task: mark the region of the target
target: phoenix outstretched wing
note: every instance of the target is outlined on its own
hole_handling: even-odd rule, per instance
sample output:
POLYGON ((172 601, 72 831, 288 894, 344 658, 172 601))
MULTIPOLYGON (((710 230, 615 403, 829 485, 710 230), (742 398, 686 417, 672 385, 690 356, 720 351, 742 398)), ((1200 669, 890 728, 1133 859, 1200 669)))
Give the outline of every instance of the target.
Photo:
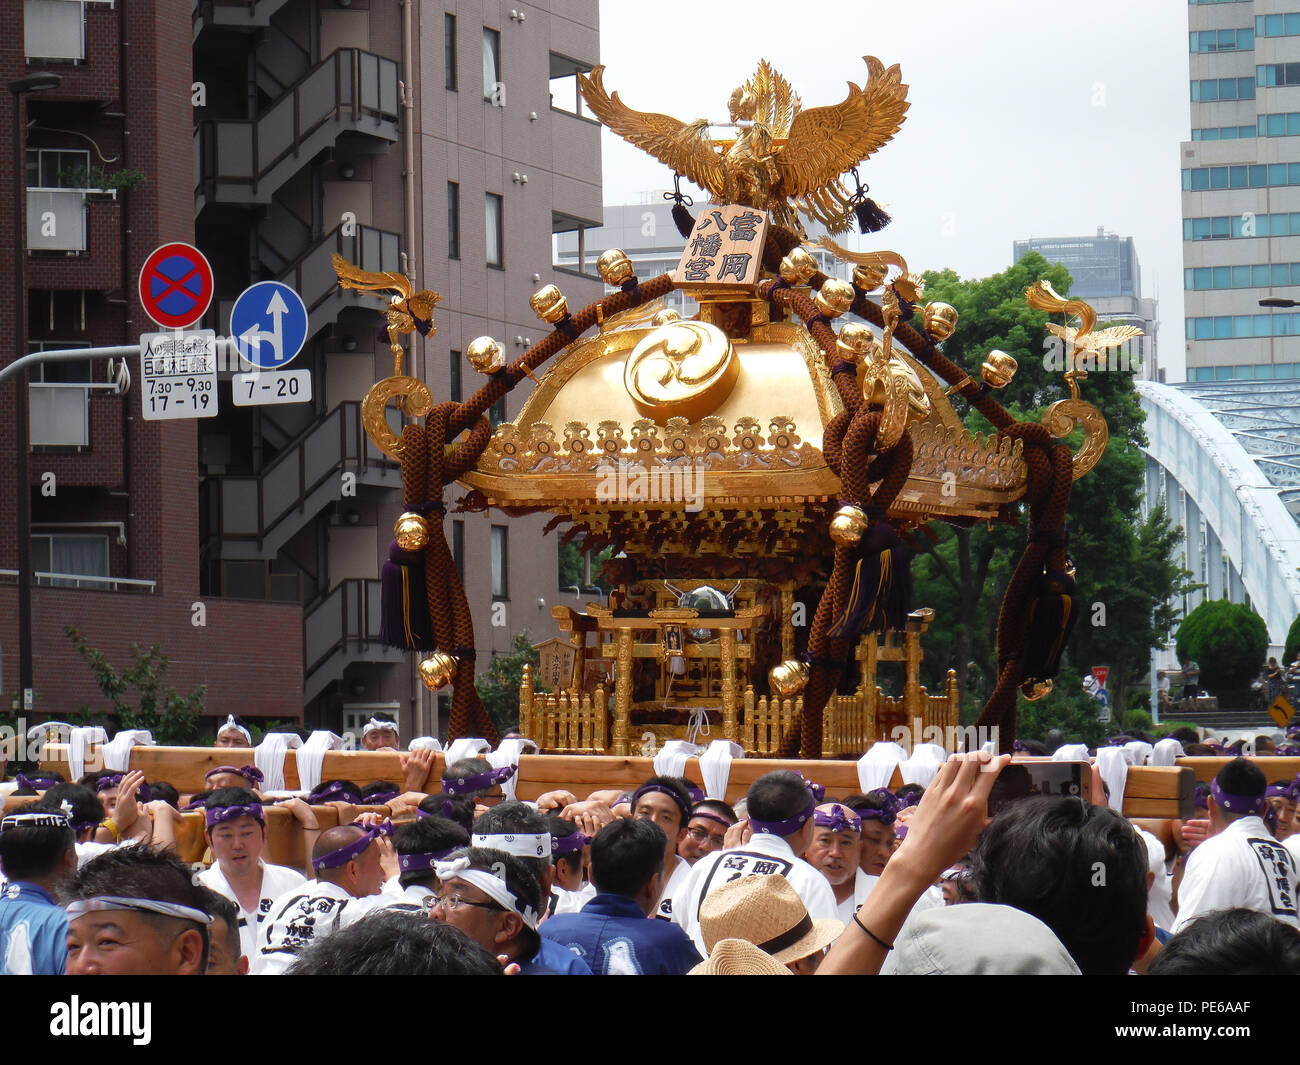
POLYGON ((801 100, 788 81, 763 58, 754 75, 745 86, 758 99, 758 106, 754 121, 765 126, 772 137, 778 139, 785 137, 796 114, 801 110, 801 100))
POLYGON ((786 146, 776 159, 782 175, 781 193, 787 198, 800 198, 812 195, 867 158, 890 140, 898 130, 910 105, 906 101, 908 86, 901 83, 901 71, 897 64, 886 69, 877 58, 866 56, 869 78, 861 89, 850 81, 848 97, 840 104, 801 110, 791 119, 786 146))
POLYGON ((578 74, 580 88, 589 108, 602 123, 614 132, 715 196, 723 191, 725 178, 721 157, 707 138, 707 121, 702 119, 688 124, 664 114, 635 111, 622 103, 617 92, 609 94, 603 86, 603 65, 596 65, 588 75, 578 74))

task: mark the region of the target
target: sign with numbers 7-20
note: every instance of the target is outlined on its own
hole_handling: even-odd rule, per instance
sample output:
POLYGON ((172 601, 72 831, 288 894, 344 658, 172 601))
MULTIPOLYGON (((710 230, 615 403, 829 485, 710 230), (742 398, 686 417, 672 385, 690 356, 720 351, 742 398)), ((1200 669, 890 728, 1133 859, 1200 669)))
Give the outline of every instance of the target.
POLYGON ((306 369, 289 371, 272 371, 235 374, 232 379, 232 394, 235 405, 240 406, 298 403, 311 401, 312 396, 311 371, 306 369))

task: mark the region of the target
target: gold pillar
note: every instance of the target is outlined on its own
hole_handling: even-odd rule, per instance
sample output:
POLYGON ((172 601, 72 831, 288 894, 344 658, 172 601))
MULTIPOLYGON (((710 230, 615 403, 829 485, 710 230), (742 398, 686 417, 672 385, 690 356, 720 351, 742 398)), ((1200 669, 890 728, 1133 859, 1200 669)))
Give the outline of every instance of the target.
POLYGON ((575 628, 569 634, 569 644, 575 648, 574 663, 570 684, 572 688, 580 690, 582 686, 586 641, 586 633, 575 628))
POLYGON ((633 687, 633 630, 627 626, 617 629, 617 653, 615 667, 615 712, 613 728, 613 755, 620 757, 628 757, 629 729, 633 687))
POLYGON ((532 714, 532 699, 533 695, 531 665, 525 664, 522 672, 519 697, 519 730, 522 738, 536 740, 532 732, 533 725, 532 714))
POLYGON ((795 658, 795 639, 793 623, 794 594, 794 587, 793 582, 785 582, 780 586, 781 598, 781 635, 782 659, 787 661, 795 658))
MULTIPOLYGON (((904 656, 905 678, 903 694, 903 703, 909 724, 915 717, 921 717, 924 725, 931 723, 925 720, 927 708, 922 700, 922 692, 919 682, 919 670, 921 655, 919 633, 909 631, 904 633, 904 656)), ((914 742, 920 742, 919 737, 914 742)))
POLYGON ((736 661, 736 646, 735 629, 723 628, 719 632, 722 701, 724 734, 725 738, 736 743, 739 739, 737 716, 736 661))

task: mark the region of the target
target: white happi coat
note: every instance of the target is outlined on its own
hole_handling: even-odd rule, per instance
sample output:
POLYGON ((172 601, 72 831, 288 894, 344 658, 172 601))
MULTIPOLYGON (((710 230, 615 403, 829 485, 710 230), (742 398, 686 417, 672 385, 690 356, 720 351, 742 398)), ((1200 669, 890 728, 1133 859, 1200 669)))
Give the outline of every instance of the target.
POLYGON ((837 918, 837 906, 832 888, 822 873, 795 855, 784 838, 765 833, 756 833, 749 842, 735 849, 711 853, 692 866, 686 882, 674 898, 673 919, 691 937, 702 957, 707 955, 698 919, 703 898, 722 884, 747 875, 780 874, 785 876, 800 897, 813 920, 837 918))
POLYGON ((260 929, 256 954, 250 959, 252 975, 273 975, 283 973, 303 950, 321 938, 349 924, 368 910, 367 900, 356 899, 344 887, 312 879, 285 892, 273 900, 260 929))
POLYGON ((689 877, 692 867, 685 859, 679 857, 671 875, 665 884, 655 910, 652 916, 656 918, 669 921, 673 919, 674 900, 680 895, 689 877))
POLYGON ((259 930, 274 900, 280 895, 305 882, 306 877, 292 868, 269 864, 259 859, 262 876, 258 905, 256 911, 245 910, 218 863, 198 874, 199 882, 234 902, 239 911, 238 928, 242 953, 248 957, 251 965, 256 956, 259 930))
POLYGON ((1172 876, 1166 857, 1166 848, 1157 836, 1135 825, 1134 827, 1147 849, 1149 870, 1154 876, 1153 883, 1148 893, 1148 913, 1156 927, 1169 931, 1176 920, 1172 907, 1172 876))
POLYGON ((1240 907, 1271 915, 1300 929, 1300 914, 1297 909, 1297 861, 1288 848, 1274 839, 1258 815, 1238 818, 1221 832, 1197 846, 1189 858, 1179 890, 1179 910, 1171 931, 1176 934, 1196 917, 1213 910, 1240 907))

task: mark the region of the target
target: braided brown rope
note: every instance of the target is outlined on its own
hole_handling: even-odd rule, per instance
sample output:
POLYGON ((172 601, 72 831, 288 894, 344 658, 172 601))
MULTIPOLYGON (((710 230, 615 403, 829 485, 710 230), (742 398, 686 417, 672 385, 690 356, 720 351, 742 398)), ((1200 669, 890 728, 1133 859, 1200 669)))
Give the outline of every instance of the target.
POLYGON ((566 318, 514 363, 498 373, 466 401, 437 403, 423 425, 411 424, 403 428, 402 473, 406 508, 429 514, 430 537, 424 553, 426 592, 436 648, 457 658, 460 664, 453 685, 448 738, 482 737, 495 747, 500 740, 473 682, 476 653, 472 614, 447 541, 444 523, 443 490, 474 467, 491 439, 492 429, 484 413, 526 377, 525 367, 532 371, 575 341, 587 329, 608 317, 666 295, 676 287, 667 274, 641 284, 631 280, 620 290, 566 318))

